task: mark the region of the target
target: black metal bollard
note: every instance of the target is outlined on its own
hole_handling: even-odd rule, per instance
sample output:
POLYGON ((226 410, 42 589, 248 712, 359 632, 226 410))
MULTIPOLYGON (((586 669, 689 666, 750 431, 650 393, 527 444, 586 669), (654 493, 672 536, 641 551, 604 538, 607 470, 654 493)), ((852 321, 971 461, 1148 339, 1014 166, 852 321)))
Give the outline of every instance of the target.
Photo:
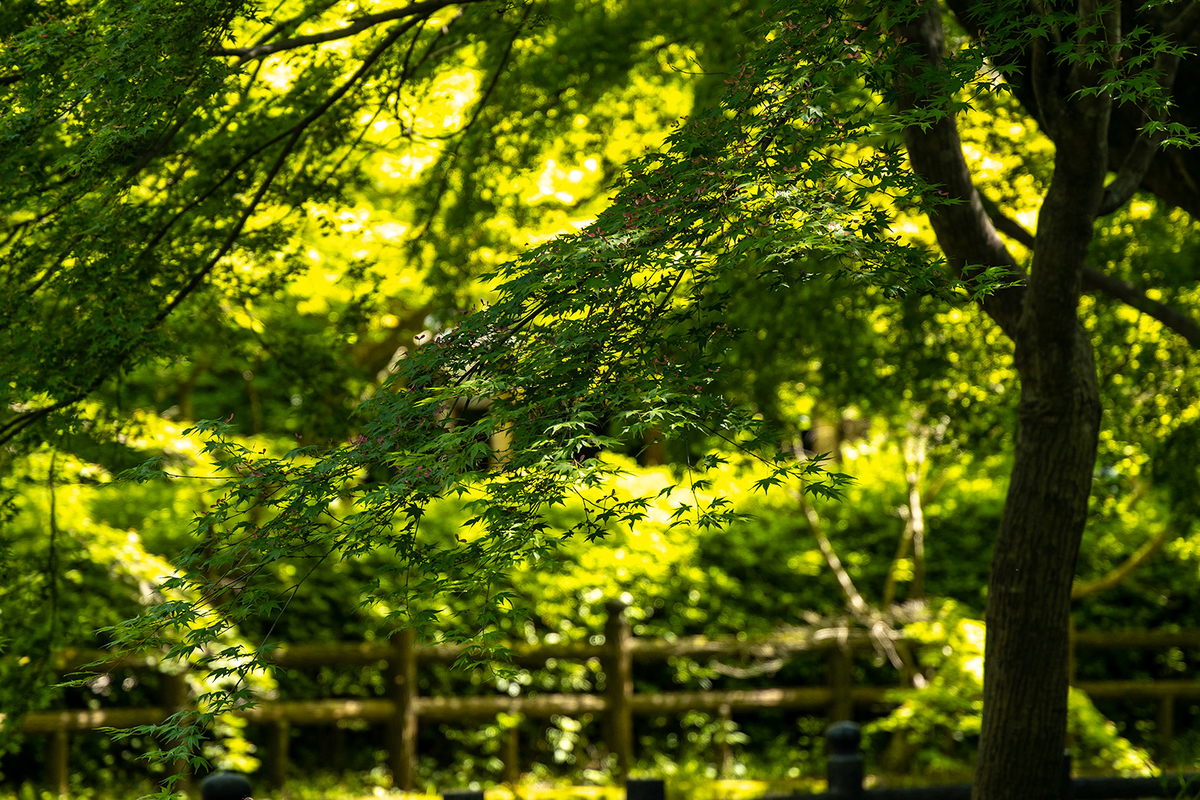
POLYGON ((660 779, 627 779, 626 784, 626 800, 665 800, 665 782, 660 779))
POLYGON ((205 777, 200 784, 200 793, 202 800, 245 800, 251 797, 251 787, 249 781, 242 775, 231 772, 218 772, 205 777))
POLYGON ((861 730, 855 722, 842 721, 829 726, 826 732, 827 770, 828 795, 839 798, 851 798, 858 800, 864 797, 863 782, 864 773, 863 758, 861 751, 861 730))

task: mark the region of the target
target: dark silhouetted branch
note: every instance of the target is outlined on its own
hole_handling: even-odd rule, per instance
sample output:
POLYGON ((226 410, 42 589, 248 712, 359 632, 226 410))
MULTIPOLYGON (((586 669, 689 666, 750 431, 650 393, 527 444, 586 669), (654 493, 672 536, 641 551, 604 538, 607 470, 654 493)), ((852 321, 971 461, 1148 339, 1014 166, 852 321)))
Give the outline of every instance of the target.
POLYGON ((342 28, 287 39, 273 43, 263 43, 243 48, 224 48, 211 51, 212 55, 227 57, 237 57, 245 61, 263 58, 275 53, 347 38, 384 23, 412 16, 426 17, 443 8, 450 6, 478 2, 483 0, 426 0, 405 7, 363 16, 356 19, 350 24, 342 28))

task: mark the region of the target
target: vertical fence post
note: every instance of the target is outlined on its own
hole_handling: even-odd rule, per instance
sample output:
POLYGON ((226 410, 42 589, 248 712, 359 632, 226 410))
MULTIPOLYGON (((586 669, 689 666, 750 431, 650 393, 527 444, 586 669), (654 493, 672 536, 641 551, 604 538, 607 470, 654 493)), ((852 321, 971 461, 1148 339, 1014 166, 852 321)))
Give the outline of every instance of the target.
POLYGON ((1061 797, 1065 800, 1074 800, 1075 795, 1072 777, 1072 757, 1069 749, 1064 751, 1064 759, 1063 782, 1061 797))
POLYGON ((272 721, 269 730, 267 768, 269 784, 276 790, 282 789, 285 785, 288 765, 288 754, 290 735, 290 722, 283 717, 272 721))
POLYGON ((723 778, 728 776, 732 766, 732 749, 729 742, 729 736, 733 729, 731 706, 723 703, 718 710, 719 728, 717 738, 718 777, 723 778))
POLYGON ((853 702, 851 694, 852 682, 852 665, 851 652, 839 645, 830 648, 827 665, 829 683, 833 698, 830 706, 829 717, 831 722, 837 722, 851 720, 853 716, 853 702))
POLYGON ((1159 762, 1165 764, 1169 763, 1173 758, 1174 726, 1174 695, 1165 695, 1160 699, 1156 722, 1157 743, 1157 754, 1159 762))
POLYGON ((605 731, 609 752, 616 755, 617 762, 617 781, 624 781, 632 763, 633 740, 632 721, 632 657, 629 626, 623 615, 625 605, 618 600, 611 600, 606 605, 608 616, 605 626, 605 641, 607 653, 604 665, 606 683, 607 709, 605 715, 605 731))
POLYGON ((394 705, 394 714, 388 723, 386 744, 394 788, 409 791, 414 790, 416 780, 417 698, 417 667, 416 634, 412 627, 405 627, 391 635, 392 654, 388 666, 388 695, 394 705))
POLYGON ((520 741, 518 724, 507 729, 504 747, 503 768, 504 781, 515 788, 520 779, 520 741))
POLYGON ((70 740, 69 732, 64 728, 59 728, 51 734, 49 750, 47 756, 47 779, 51 792, 60 797, 64 797, 68 794, 69 784, 69 768, 68 759, 70 740))
POLYGON ((858 724, 848 721, 839 721, 829 726, 826 732, 827 772, 827 794, 845 800, 858 800, 864 796, 863 782, 864 770, 861 748, 861 732, 858 724))
POLYGON ((660 779, 631 779, 626 782, 626 800, 665 800, 665 782, 660 779))

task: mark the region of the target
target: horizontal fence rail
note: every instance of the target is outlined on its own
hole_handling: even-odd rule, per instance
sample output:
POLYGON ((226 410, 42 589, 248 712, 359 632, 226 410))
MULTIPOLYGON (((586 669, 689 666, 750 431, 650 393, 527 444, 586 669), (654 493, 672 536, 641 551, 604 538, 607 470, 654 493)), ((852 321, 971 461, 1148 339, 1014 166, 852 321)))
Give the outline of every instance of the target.
MULTIPOLYGON (((850 720, 855 707, 888 702, 889 693, 903 686, 854 686, 851 672, 854 652, 877 649, 879 637, 858 629, 800 630, 757 639, 720 639, 689 637, 672 640, 633 638, 619 604, 612 603, 602 643, 520 644, 511 647, 511 662, 523 666, 543 666, 549 661, 599 661, 607 679, 604 693, 545 694, 448 697, 421 696, 417 690, 417 671, 420 665, 453 663, 468 650, 460 645, 417 646, 412 629, 400 630, 386 642, 284 644, 266 654, 267 660, 280 668, 387 664, 386 698, 271 701, 235 712, 252 723, 270 726, 265 775, 273 785, 280 786, 286 777, 288 733, 291 726, 327 726, 351 719, 386 725, 385 744, 395 787, 409 790, 415 787, 417 723, 492 718, 503 712, 533 718, 595 714, 601 717, 606 746, 616 758, 617 778, 623 778, 633 761, 633 716, 671 715, 693 710, 717 712, 725 717, 735 712, 782 708, 823 712, 831 721, 850 720), (821 652, 827 657, 828 685, 759 689, 634 693, 632 664, 680 658, 733 657, 773 659, 806 652, 821 652)), ((67 791, 69 733, 157 723, 189 704, 183 675, 165 674, 159 705, 150 707, 38 711, 25 716, 20 729, 26 734, 52 735, 47 767, 49 783, 60 795, 67 791)), ((1159 700, 1158 728, 1165 753, 1173 733, 1173 711, 1176 698, 1200 698, 1200 681, 1098 681, 1073 684, 1093 698, 1159 700)), ((1132 631, 1074 632, 1072 658, 1075 648, 1200 647, 1200 631, 1132 631)), ((67 673, 88 665, 100 672, 158 667, 158 658, 143 655, 106 660, 95 651, 63 650, 56 655, 55 668, 67 673)), ((506 777, 515 781, 518 744, 514 727, 506 749, 506 777)), ((902 635, 883 634, 901 644, 902 635)))

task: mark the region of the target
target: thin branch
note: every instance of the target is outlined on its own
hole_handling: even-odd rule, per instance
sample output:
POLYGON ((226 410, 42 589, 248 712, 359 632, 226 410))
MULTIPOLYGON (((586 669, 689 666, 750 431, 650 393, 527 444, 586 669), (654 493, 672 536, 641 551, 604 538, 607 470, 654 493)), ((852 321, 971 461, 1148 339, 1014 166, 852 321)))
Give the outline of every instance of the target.
POLYGON ((357 18, 348 26, 338 29, 288 39, 272 44, 261 44, 240 48, 223 48, 210 51, 213 56, 240 58, 242 63, 250 60, 263 58, 275 53, 312 45, 348 38, 380 24, 415 15, 426 17, 439 10, 448 6, 479 2, 484 0, 425 0, 400 9, 394 9, 357 18))
POLYGON ((319 106, 292 128, 292 132, 283 149, 265 177, 261 186, 219 249, 189 281, 177 295, 154 319, 154 325, 161 323, 188 296, 193 292, 216 265, 230 250, 253 212, 262 199, 292 150, 299 141, 305 130, 339 100, 372 69, 375 63, 399 38, 417 23, 413 21, 398 26, 365 58, 357 71, 319 106))
POLYGON ((58 538, 59 532, 57 509, 57 488, 55 482, 55 474, 58 451, 55 447, 51 452, 47 475, 49 540, 47 558, 47 573, 49 616, 47 627, 47 650, 53 647, 57 638, 60 604, 60 558, 58 538))
POLYGON ((1131 555, 1121 564, 1100 578, 1092 581, 1074 583, 1071 592, 1071 599, 1076 600, 1114 588, 1137 569, 1178 534, 1173 528, 1167 527, 1131 555))
MULTIPOLYGON (((439 160, 439 166, 444 163, 438 185, 433 194, 428 213, 420 229, 409 238, 408 245, 410 252, 415 252, 419 242, 432 226, 449 184, 453 160, 456 159, 466 139, 461 135, 466 133, 479 117, 485 105, 488 101, 506 64, 520 29, 514 33, 506 47, 492 80, 486 91, 481 97, 470 121, 457 133, 459 137, 452 149, 439 160)), ((522 22, 529 17, 527 13, 522 22)))
MULTIPOLYGON (((281 33, 290 29, 293 30, 306 20, 324 13, 337 3, 337 0, 322 0, 305 9, 302 13, 279 22, 257 40, 254 46, 264 45, 281 33)), ((266 21, 270 21, 274 14, 280 11, 284 4, 284 0, 280 1, 270 13, 266 21)))
POLYGON ((422 19, 410 21, 396 28, 363 62, 359 69, 340 87, 315 109, 297 123, 256 147, 227 169, 224 175, 204 192, 185 205, 152 236, 136 258, 135 264, 152 252, 175 224, 205 200, 212 196, 223 185, 238 174, 243 166, 275 144, 310 126, 362 79, 382 54, 403 34, 419 23, 424 23, 422 19))
POLYGON ((1169 23, 1164 30, 1164 36, 1181 41, 1189 40, 1200 28, 1200 4, 1189 2, 1174 20, 1169 23))
POLYGON ((20 412, 13 418, 0 425, 0 445, 8 443, 26 428, 54 412, 70 406, 80 401, 99 384, 98 383, 84 391, 75 393, 67 398, 37 409, 32 409, 20 412))
POLYGON ((534 5, 530 4, 526 8, 525 12, 505 47, 500 59, 489 83, 482 94, 470 119, 459 130, 452 133, 434 137, 425 137, 432 139, 447 139, 466 132, 476 123, 495 90, 507 64, 517 39, 532 12, 534 5))
POLYGON ((908 504, 900 507, 905 519, 905 526, 885 582, 881 607, 889 610, 894 600, 899 562, 907 556, 910 545, 913 549, 913 576, 909 593, 910 599, 919 600, 924 598, 924 541, 925 525, 920 487, 922 469, 925 463, 926 436, 914 434, 908 437, 904 446, 905 474, 908 504))
POLYGON ((909 519, 912 531, 913 565, 913 577, 910 589, 910 599, 921 600, 925 598, 925 559, 924 538, 926 530, 920 489, 921 475, 925 463, 926 447, 926 439, 922 436, 910 437, 905 447, 906 477, 908 496, 909 519))
POLYGON ((815 510, 805 497, 804 492, 800 491, 793 494, 805 515, 809 527, 828 565, 835 575, 848 601, 852 614, 861 621, 866 620, 870 609, 854 584, 852 579, 838 557, 825 533, 820 519, 815 510))
POLYGON ((899 510, 906 521, 885 581, 882 594, 881 609, 889 609, 894 603, 898 569, 899 564, 907 555, 912 540, 913 530, 913 522, 912 515, 905 506, 901 506, 899 510))

